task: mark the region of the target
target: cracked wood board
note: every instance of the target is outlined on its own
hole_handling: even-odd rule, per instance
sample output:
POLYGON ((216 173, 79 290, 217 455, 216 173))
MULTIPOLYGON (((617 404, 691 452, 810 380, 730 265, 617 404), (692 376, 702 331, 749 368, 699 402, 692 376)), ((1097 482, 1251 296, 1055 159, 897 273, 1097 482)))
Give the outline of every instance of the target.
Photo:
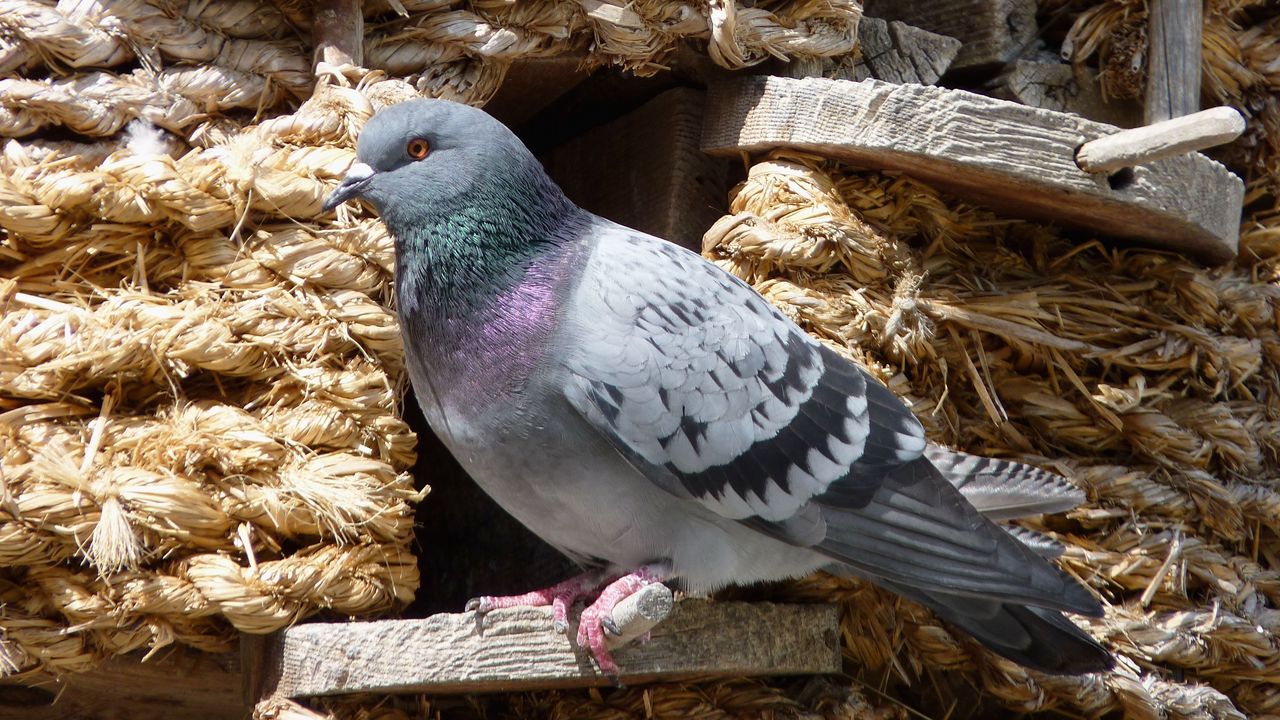
POLYGON ((1196 152, 1108 174, 1088 175, 1075 164, 1075 151, 1084 142, 1119 131, 1116 127, 1074 116, 964 92, 920 85, 895 85, 873 80, 854 82, 833 80, 750 77, 715 85, 709 96, 702 143, 704 152, 731 156, 781 147, 806 150, 868 168, 901 171, 970 200, 1008 214, 1094 230, 1102 234, 1192 254, 1213 263, 1235 257, 1244 183, 1220 164, 1196 152))
POLYGON ((936 33, 958 39, 963 43, 951 67, 955 71, 977 70, 1003 64, 1021 55, 1035 40, 1037 32, 1035 0, 865 0, 863 9, 866 16, 899 21, 936 33))
MULTIPOLYGON (((552 631, 550 607, 497 609, 479 618, 475 613, 435 615, 424 619, 345 623, 306 623, 282 631, 265 642, 251 686, 257 698, 320 696, 359 692, 452 694, 609 685, 610 681, 596 671, 593 661, 564 635, 552 631)), ((624 684, 698 677, 821 674, 841 671, 837 607, 833 605, 795 605, 687 600, 678 603, 672 615, 652 631, 652 641, 614 650, 624 684)))
POLYGON ((886 21, 879 18, 864 17, 859 23, 858 30, 860 53, 853 80, 861 80, 870 77, 891 82, 931 85, 936 83, 954 61, 961 47, 961 42, 955 38, 914 27, 899 21, 886 21))

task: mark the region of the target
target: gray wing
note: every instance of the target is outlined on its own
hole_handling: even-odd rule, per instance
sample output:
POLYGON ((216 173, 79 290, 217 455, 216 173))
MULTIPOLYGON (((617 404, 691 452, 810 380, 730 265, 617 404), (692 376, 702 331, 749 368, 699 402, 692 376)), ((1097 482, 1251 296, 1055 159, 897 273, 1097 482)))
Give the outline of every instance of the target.
POLYGON ((1095 600, 975 511, 922 455, 926 445, 922 425, 896 397, 859 367, 812 340, 749 287, 691 252, 613 224, 603 224, 572 304, 570 325, 578 329, 564 361, 569 373, 565 396, 649 480, 714 512, 791 543, 811 547, 872 577, 905 585, 1003 597, 1083 612, 1098 612, 1095 600))

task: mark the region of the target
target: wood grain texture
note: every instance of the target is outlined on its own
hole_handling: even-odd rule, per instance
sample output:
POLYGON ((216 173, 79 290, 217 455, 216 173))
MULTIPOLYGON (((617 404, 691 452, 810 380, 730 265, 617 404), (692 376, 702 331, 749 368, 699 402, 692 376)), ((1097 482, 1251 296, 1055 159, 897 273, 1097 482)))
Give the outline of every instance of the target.
POLYGON ((864 16, 898 21, 936 33, 958 39, 963 43, 952 65, 954 70, 976 70, 1008 62, 1019 56, 1033 42, 1037 32, 1035 0, 865 0, 864 16))
POLYGON ((1078 165, 1087 172, 1105 172, 1210 148, 1233 141, 1244 132, 1246 125, 1244 117, 1234 108, 1223 106, 1090 140, 1080 147, 1076 157, 1078 165))
POLYGON ((703 150, 728 155, 786 147, 808 150, 865 167, 903 171, 951 192, 1009 214, 1092 229, 1106 236, 1139 240, 1157 246, 1191 253, 1211 262, 1223 262, 1235 256, 1244 184, 1222 165, 1196 153, 1144 165, 1118 176, 1088 175, 1075 164, 1075 150, 1085 142, 1118 131, 1113 126, 970 93, 920 85, 894 85, 872 80, 860 82, 754 77, 713 86, 703 133, 703 150))
POLYGON ((675 88, 659 95, 627 115, 590 131, 540 156, 548 173, 575 203, 588 210, 619 223, 694 249, 700 247, 702 235, 724 212, 727 205, 728 165, 724 160, 703 154, 699 148, 705 93, 689 88, 675 88))
POLYGON ((252 708, 243 700, 239 658, 234 654, 220 655, 181 650, 162 654, 145 662, 138 653, 111 658, 92 671, 67 676, 61 683, 35 687, 0 684, 0 720, 171 720, 175 718, 198 718, 202 720, 244 720, 252 708))
POLYGON ((1202 34, 1202 0, 1148 0, 1148 37, 1149 41, 1147 86, 1145 96, 1145 123, 1149 124, 1193 113, 1200 109, 1202 34))
POLYGON ((903 22, 863 17, 858 26, 860 57, 855 67, 853 80, 872 78, 897 83, 935 84, 955 60, 962 44, 960 40, 909 25, 903 22))
MULTIPOLYGON (((269 659, 265 697, 299 697, 361 692, 406 693, 471 693, 604 685, 610 682, 597 672, 590 656, 570 643, 577 627, 571 627, 567 637, 552 631, 550 608, 510 608, 478 616, 473 613, 435 615, 426 619, 330 624, 302 624, 277 634, 269 659)), ((614 650, 624 684, 705 676, 793 675, 839 672, 838 608, 828 605, 784 605, 686 600, 678 603, 670 618, 655 628, 650 642, 614 650)))
POLYGON ((1092 70, 1084 67, 1076 68, 1069 64, 1058 62, 1042 62, 1020 59, 1010 64, 993 84, 993 94, 997 97, 1030 106, 1058 112, 1072 113, 1086 118, 1124 128, 1134 127, 1143 124, 1142 108, 1132 100, 1104 100, 1100 87, 1092 70))

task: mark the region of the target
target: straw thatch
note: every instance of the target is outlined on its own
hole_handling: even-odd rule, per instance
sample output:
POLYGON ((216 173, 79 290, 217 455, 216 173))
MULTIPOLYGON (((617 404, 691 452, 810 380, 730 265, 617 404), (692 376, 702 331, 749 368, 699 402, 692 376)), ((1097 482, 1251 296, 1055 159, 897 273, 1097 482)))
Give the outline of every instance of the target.
MULTIPOLYGON (((298 37, 314 10, 254 0, 126 0, 110 3, 76 0, 53 5, 37 0, 1 0, 0 5, 0 136, 22 137, 54 124, 91 136, 111 136, 136 116, 178 133, 192 133, 211 116, 239 110, 269 114, 283 103, 309 96, 313 82, 309 44, 298 37)), ((726 68, 740 68, 773 57, 846 55, 853 50, 861 9, 857 0, 784 0, 760 4, 601 0, 542 0, 514 3, 503 0, 411 0, 406 2, 366 3, 365 66, 408 80, 422 93, 481 104, 495 93, 513 60, 582 53, 588 65, 618 64, 643 74, 657 72, 682 38, 706 42, 709 55, 726 68)))
POLYGON ((322 67, 319 85, 311 69, 310 3, 188 0, 62 1, 0 0, 0 547, 0 674, 30 681, 89 668, 104 656, 180 643, 207 650, 230 650, 235 631, 266 633, 320 611, 360 618, 404 606, 419 582, 412 542, 412 503, 423 496, 407 472, 414 460, 416 438, 402 419, 402 349, 391 303, 392 243, 377 220, 349 209, 322 218, 321 199, 352 162, 355 135, 376 108, 423 93, 478 103, 493 95, 513 60, 573 53, 589 64, 617 64, 652 74, 683 38, 699 43, 721 65, 738 68, 776 55, 841 55, 852 49, 861 8, 851 0, 792 0, 759 4, 585 1, 366 2, 365 69, 322 67))
POLYGON ((144 126, 123 138, 94 143, 11 139, 0 158, 0 211, 6 279, 0 283, 0 420, 4 501, 0 509, 0 650, 4 673, 34 677, 87 668, 101 656, 180 643, 208 650, 228 650, 235 630, 268 633, 324 608, 345 615, 373 615, 409 601, 419 581, 412 537, 414 435, 400 418, 401 344, 389 301, 392 249, 384 230, 369 218, 318 219, 320 198, 351 161, 352 132, 375 109, 372 101, 417 94, 401 82, 372 84, 368 91, 323 87, 299 113, 243 130, 223 129, 218 141, 185 152, 182 141, 144 126))

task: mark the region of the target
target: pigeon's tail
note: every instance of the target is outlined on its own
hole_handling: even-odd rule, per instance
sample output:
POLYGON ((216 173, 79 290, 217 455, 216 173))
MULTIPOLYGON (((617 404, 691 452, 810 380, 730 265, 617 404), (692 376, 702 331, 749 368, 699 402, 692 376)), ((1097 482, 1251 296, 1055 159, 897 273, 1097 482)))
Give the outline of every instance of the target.
POLYGON ((919 459, 879 471, 876 489, 868 492, 855 476, 816 498, 826 535, 815 547, 857 574, 934 609, 940 617, 968 632, 996 652, 1018 662, 1046 672, 1071 673, 1106 669, 1111 664, 1107 652, 1059 613, 1063 611, 1102 617, 1104 608, 1089 590, 979 513, 927 458, 919 459))
POLYGON ((1042 469, 1008 460, 981 457, 952 451, 931 443, 926 447, 925 455, 934 466, 972 504, 989 519, 1000 521, 1044 513, 1064 512, 1077 506, 1086 499, 1084 493, 1059 475, 1042 469))
POLYGON ((968 633, 992 651, 1019 664, 1045 673, 1069 675, 1108 670, 1115 662, 1107 650, 1058 611, 1004 602, 993 599, 956 595, 878 581, 883 586, 932 609, 938 617, 968 633))

